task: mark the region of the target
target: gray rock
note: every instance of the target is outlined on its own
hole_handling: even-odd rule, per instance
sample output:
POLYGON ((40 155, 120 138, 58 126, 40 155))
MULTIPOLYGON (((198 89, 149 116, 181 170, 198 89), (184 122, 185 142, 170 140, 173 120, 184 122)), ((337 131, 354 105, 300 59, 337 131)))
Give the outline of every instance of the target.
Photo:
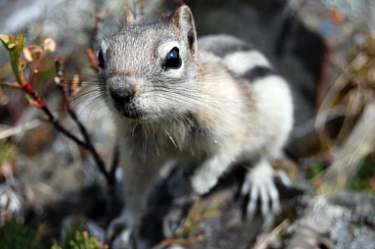
POLYGON ((333 197, 318 196, 307 200, 308 206, 303 215, 292 224, 291 229, 291 238, 285 242, 286 248, 290 249, 301 248, 315 248, 322 244, 327 248, 346 249, 375 249, 375 198, 369 195, 357 193, 342 193, 333 197))

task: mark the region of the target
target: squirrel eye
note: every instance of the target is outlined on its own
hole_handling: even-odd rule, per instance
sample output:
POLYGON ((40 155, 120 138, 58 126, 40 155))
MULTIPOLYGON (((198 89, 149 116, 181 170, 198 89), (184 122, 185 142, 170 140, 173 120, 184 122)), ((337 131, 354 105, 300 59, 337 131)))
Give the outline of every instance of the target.
POLYGON ((171 49, 166 56, 163 66, 163 67, 165 70, 172 69, 177 69, 181 67, 182 63, 182 61, 179 54, 179 49, 176 47, 175 47, 171 49))
POLYGON ((98 65, 102 70, 104 67, 105 63, 104 58, 103 51, 100 49, 97 56, 98 61, 98 65))

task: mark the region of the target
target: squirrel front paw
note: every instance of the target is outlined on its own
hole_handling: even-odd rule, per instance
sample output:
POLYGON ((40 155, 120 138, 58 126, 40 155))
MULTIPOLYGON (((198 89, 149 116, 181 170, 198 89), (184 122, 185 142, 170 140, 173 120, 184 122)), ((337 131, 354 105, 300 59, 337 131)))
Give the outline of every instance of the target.
POLYGON ((246 207, 246 214, 249 219, 253 217, 257 208, 258 199, 261 202, 260 207, 261 212, 266 221, 271 221, 274 215, 279 213, 281 210, 280 204, 279 193, 277 189, 274 181, 275 177, 279 177, 283 184, 287 185, 287 186, 291 184, 289 179, 285 172, 279 171, 274 171, 270 164, 266 161, 263 160, 247 173, 246 177, 241 190, 241 196, 249 196, 249 200, 246 207))
POLYGON ((207 174, 207 172, 198 172, 194 174, 191 179, 191 185, 193 190, 195 194, 202 195, 207 193, 217 184, 218 180, 218 178, 213 174, 207 174))

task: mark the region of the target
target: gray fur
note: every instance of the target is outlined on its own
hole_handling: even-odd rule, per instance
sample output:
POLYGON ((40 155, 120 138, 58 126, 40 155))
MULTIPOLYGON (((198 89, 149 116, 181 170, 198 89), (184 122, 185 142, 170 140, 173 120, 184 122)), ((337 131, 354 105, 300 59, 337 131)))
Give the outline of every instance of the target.
POLYGON ((208 52, 210 52, 217 56, 222 58, 229 54, 231 54, 235 52, 244 51, 249 51, 255 49, 252 45, 232 36, 227 35, 223 34, 219 34, 221 35, 207 36, 200 38, 198 44, 199 44, 199 48, 208 52))
MULTIPOLYGON (((144 207, 147 194, 159 176, 163 166, 171 162, 189 159, 202 161, 202 165, 192 178, 191 183, 195 194, 206 194, 235 162, 247 162, 250 168, 253 160, 260 158, 248 178, 253 180, 255 176, 259 184, 253 189, 259 189, 262 200, 266 201, 269 195, 277 201, 277 194, 272 183, 272 170, 269 165, 269 161, 280 156, 292 126, 292 103, 289 89, 285 81, 274 73, 271 68, 260 74, 253 71, 259 66, 266 67, 269 63, 257 52, 252 50, 251 46, 235 38, 221 35, 202 39, 197 48, 197 42, 193 17, 188 7, 182 6, 177 11, 172 21, 166 23, 138 24, 127 26, 119 33, 105 39, 102 43, 105 65, 101 73, 101 85, 102 96, 112 111, 118 130, 118 137, 121 147, 121 157, 125 172, 125 196, 126 208, 120 220, 125 222, 131 227, 137 226, 144 207), (123 90, 130 86, 136 88, 136 95, 130 104, 123 104, 140 114, 135 118, 116 109, 107 89, 123 90), (178 46, 182 60, 181 69, 163 69, 163 51, 174 44, 178 46), (250 81, 246 76, 252 69, 254 84, 242 84, 250 81)), ((249 189, 250 183, 244 189, 249 189)))

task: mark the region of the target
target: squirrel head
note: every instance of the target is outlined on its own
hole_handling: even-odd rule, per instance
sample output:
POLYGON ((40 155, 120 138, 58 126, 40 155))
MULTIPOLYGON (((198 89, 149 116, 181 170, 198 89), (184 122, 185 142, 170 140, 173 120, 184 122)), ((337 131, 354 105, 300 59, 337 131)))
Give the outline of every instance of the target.
POLYGON ((197 72, 197 38, 193 15, 188 6, 184 5, 177 9, 173 17, 168 21, 152 23, 138 23, 129 9, 124 12, 124 26, 121 31, 101 41, 98 53, 100 83, 105 100, 114 112, 122 117, 140 120, 153 120, 170 116, 177 116, 189 111, 197 100, 199 87, 196 82, 197 72))

